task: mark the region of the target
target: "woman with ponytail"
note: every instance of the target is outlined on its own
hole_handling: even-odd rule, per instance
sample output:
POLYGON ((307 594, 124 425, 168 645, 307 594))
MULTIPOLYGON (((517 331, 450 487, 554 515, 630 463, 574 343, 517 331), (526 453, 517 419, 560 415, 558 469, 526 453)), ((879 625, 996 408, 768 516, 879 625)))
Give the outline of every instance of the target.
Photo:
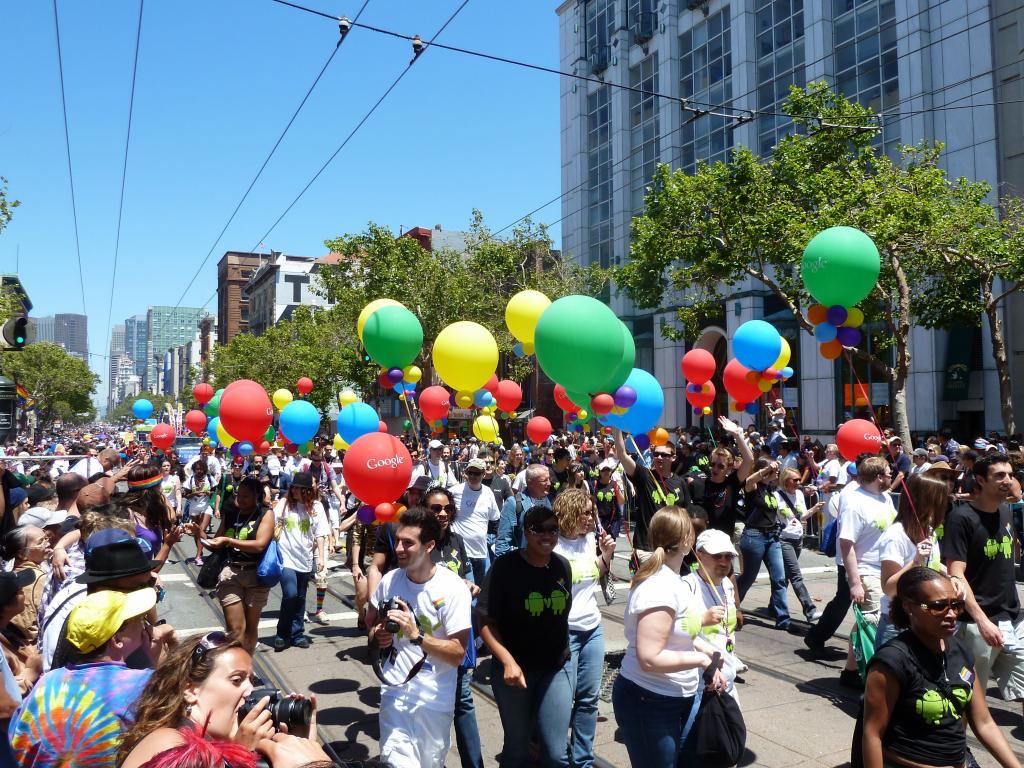
MULTIPOLYGON (((682 743, 683 729, 692 708, 702 673, 711 663, 711 657, 695 648, 685 620, 688 613, 695 610, 703 614, 703 607, 693 585, 679 576, 684 559, 694 545, 693 526, 686 511, 675 506, 659 509, 649 523, 649 541, 654 551, 638 570, 631 583, 624 620, 627 649, 613 689, 614 712, 632 765, 647 768, 675 768, 682 743)), ((725 681, 720 670, 715 673, 713 686, 724 691, 725 681)))

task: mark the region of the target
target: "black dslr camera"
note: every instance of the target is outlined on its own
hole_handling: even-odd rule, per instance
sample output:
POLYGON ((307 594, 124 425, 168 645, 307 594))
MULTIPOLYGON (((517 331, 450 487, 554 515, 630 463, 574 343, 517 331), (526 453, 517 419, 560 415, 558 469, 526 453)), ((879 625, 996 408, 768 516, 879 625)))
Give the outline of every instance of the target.
POLYGON ((402 610, 404 603, 398 599, 393 597, 389 597, 379 604, 378 615, 384 618, 384 625, 386 630, 392 634, 397 634, 400 629, 399 625, 393 620, 387 618, 389 611, 394 610, 402 610))
POLYGON ((238 718, 240 722, 255 707, 262 698, 269 696, 270 700, 265 708, 271 713, 273 725, 278 730, 282 724, 287 725, 289 732, 294 733, 296 728, 310 725, 312 714, 312 703, 310 699, 305 697, 286 697, 276 688, 266 686, 254 688, 249 696, 245 698, 238 712, 238 718))

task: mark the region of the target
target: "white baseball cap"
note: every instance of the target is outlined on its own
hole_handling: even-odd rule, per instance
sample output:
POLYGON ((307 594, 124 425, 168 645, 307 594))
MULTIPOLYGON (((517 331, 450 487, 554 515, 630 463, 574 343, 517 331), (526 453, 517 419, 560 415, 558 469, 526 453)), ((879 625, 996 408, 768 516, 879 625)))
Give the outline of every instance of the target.
POLYGON ((734 556, 739 555, 733 545, 730 537, 725 533, 716 529, 707 529, 698 536, 696 542, 695 549, 713 555, 728 553, 734 556))
POLYGON ((428 449, 436 449, 443 448, 443 443, 439 440, 435 439, 428 442, 428 449))

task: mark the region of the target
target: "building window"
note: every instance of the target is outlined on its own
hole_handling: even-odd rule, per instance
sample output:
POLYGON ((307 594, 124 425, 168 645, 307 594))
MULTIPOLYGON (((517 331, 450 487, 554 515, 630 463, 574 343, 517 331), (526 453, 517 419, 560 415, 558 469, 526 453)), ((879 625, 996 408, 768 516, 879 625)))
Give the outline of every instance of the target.
POLYGON ((630 86, 636 90, 630 91, 630 155, 631 163, 630 186, 630 203, 632 215, 637 215, 642 211, 645 191, 655 173, 660 153, 658 97, 654 95, 658 90, 658 57, 656 52, 630 69, 630 86))
POLYGON ((849 99, 854 100, 878 113, 887 112, 882 122, 884 129, 873 137, 873 145, 893 157, 898 153, 899 135, 899 119, 896 111, 899 101, 897 35, 894 0, 833 0, 834 71, 836 89, 849 99))
POLYGON ((590 0, 586 4, 586 22, 585 26, 586 34, 586 48, 585 55, 594 62, 596 57, 604 57, 606 67, 609 54, 609 45, 616 29, 615 10, 615 0, 590 0))
MULTIPOLYGON (((683 98, 696 102, 697 106, 712 104, 727 106, 732 99, 730 10, 727 5, 719 12, 711 16, 680 36, 680 93, 683 98)), ((710 115, 689 119, 684 116, 684 123, 681 130, 681 152, 678 163, 687 173, 694 173, 698 159, 710 162, 727 161, 729 152, 733 145, 732 119, 710 115)))
POLYGON ((611 265, 613 237, 612 206, 611 107, 610 86, 604 85, 588 95, 588 168, 587 201, 589 236, 589 263, 606 268, 611 265))
POLYGON ((627 0, 627 25, 630 31, 632 42, 637 45, 651 39, 657 30, 657 15, 654 0, 627 0))
POLYGON ((790 86, 804 87, 806 83, 805 74, 803 4, 802 0, 757 0, 756 9, 757 109, 776 114, 763 115, 758 120, 758 152, 763 155, 769 155, 780 139, 793 131, 792 121, 781 114, 781 104, 788 95, 790 86))

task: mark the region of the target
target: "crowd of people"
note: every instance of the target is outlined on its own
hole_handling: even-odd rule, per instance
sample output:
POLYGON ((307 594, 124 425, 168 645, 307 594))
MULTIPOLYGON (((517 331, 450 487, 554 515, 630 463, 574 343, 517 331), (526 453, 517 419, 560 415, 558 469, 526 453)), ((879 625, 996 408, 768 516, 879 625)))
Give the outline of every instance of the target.
POLYGON ((0 633, 4 681, 0 701, 5 758, 27 768, 72 764, 88 755, 92 765, 167 766, 199 749, 212 765, 252 765, 260 753, 276 768, 330 764, 315 740, 315 699, 275 700, 252 672, 259 622, 272 590, 258 572, 272 541, 279 553, 280 601, 272 649, 309 649, 306 622, 329 623, 323 608, 332 557, 352 573, 359 627, 367 633, 369 661, 381 682, 380 761, 398 767, 445 765, 452 731, 462 767, 484 765, 471 682, 483 658, 504 731, 500 765, 592 766, 605 654, 603 604, 624 603, 625 654, 611 694, 615 719, 632 764, 646 768, 705 763, 697 737, 709 700, 728 700, 738 714, 744 669, 737 646, 751 589, 763 563, 771 590, 767 609, 777 630, 801 634, 811 656, 821 656, 854 604, 858 622, 874 630, 874 654, 849 650, 839 683, 865 692, 854 751, 859 765, 960 766, 969 761, 965 723, 1002 766, 1020 766, 985 704, 990 679, 1006 701, 1024 701, 1024 635, 1016 585, 1022 526, 1024 459, 1017 442, 980 438, 967 449, 943 431, 906 452, 899 437, 887 432, 882 452, 845 462, 836 446, 786 434, 784 411, 761 434, 722 417, 715 431, 682 430, 643 448, 629 435, 561 433, 540 444, 486 445, 474 439, 420 442, 406 435, 415 470, 394 522, 367 522, 344 482, 343 459, 326 440, 301 457, 281 450, 236 458, 208 445, 194 458, 93 441, 24 446, 0 462, 0 556, 0 633), (174 547, 208 578, 224 613, 224 630, 185 639, 157 620, 161 570, 174 547), (803 581, 799 558, 807 540, 835 550, 837 594, 820 611, 803 581), (617 547, 629 551, 629 584, 616 583, 612 567, 617 547), (800 603, 802 622, 790 615, 789 587, 800 603))

